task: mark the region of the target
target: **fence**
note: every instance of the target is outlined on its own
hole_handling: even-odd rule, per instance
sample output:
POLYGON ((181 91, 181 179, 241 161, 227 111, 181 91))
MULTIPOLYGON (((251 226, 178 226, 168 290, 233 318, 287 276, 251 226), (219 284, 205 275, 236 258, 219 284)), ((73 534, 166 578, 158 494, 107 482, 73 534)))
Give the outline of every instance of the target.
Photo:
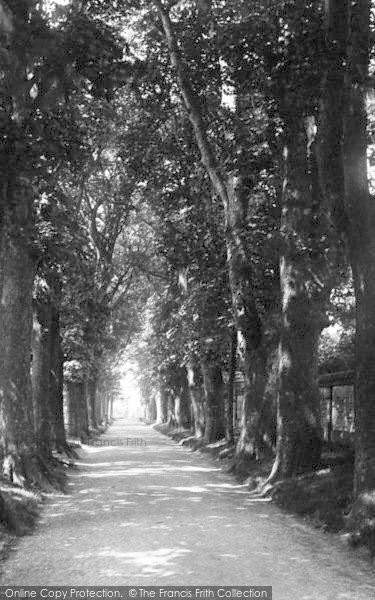
MULTIPOLYGON (((326 374, 319 377, 319 385, 321 397, 321 423, 324 435, 324 439, 328 441, 350 441, 354 433, 354 371, 346 371, 326 374)), ((242 414, 245 390, 243 374, 237 371, 235 381, 234 427, 239 427, 242 414)))
POLYGON ((321 403, 322 425, 324 433, 324 438, 329 441, 350 441, 354 433, 354 371, 346 371, 327 374, 320 376, 319 382, 321 397, 321 403))

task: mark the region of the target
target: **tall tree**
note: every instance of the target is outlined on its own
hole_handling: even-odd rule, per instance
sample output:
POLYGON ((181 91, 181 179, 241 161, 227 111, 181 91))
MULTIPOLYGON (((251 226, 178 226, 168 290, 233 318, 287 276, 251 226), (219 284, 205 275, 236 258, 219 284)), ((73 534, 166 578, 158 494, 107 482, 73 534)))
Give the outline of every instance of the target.
POLYGON ((326 4, 325 22, 326 44, 326 58, 323 90, 320 113, 320 167, 323 189, 338 231, 346 241, 354 282, 356 305, 356 353, 355 406, 356 448, 354 489, 356 497, 375 487, 375 446, 374 442, 375 412, 374 406, 375 382, 373 364, 373 350, 375 346, 375 287, 374 268, 375 246, 373 231, 375 220, 374 202, 369 192, 367 173, 367 120, 366 93, 369 68, 370 20, 370 2, 366 0, 353 2, 329 0, 326 4))
POLYGON ((239 453, 245 456, 253 456, 256 452, 256 437, 253 425, 259 402, 259 371, 256 367, 259 361, 258 351, 262 342, 262 325, 255 297, 253 275, 244 232, 244 218, 248 198, 241 171, 237 168, 231 169, 226 168, 224 158, 217 155, 208 137, 201 99, 191 84, 191 75, 188 64, 184 64, 179 48, 169 11, 160 0, 154 0, 169 50, 171 64, 175 72, 181 94, 193 129, 201 160, 217 196, 222 202, 225 220, 227 258, 234 316, 239 338, 238 348, 243 362, 248 390, 244 413, 244 421, 239 453))

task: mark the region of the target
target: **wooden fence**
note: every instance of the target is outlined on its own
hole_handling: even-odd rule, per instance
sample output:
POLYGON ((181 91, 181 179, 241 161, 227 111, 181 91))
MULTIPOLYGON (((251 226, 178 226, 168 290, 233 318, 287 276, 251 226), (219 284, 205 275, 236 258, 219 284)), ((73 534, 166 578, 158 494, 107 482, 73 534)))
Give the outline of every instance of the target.
MULTIPOLYGON (((321 396, 321 409, 322 427, 324 434, 324 439, 328 441, 350 441, 354 433, 354 371, 346 371, 321 375, 319 378, 319 384, 321 396)), ((244 379, 241 372, 237 372, 235 382, 234 427, 238 428, 241 420, 244 397, 244 379)))

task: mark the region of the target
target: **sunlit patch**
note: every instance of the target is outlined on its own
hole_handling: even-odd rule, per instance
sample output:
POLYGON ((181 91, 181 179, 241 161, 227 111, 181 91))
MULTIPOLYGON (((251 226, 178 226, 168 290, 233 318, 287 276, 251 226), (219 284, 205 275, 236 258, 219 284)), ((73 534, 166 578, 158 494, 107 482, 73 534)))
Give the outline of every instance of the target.
POLYGON ((189 492, 198 493, 206 492, 208 491, 206 488, 198 486, 192 486, 188 487, 181 486, 177 487, 174 487, 170 488, 179 491, 185 491, 189 492))
POLYGON ((249 504, 258 502, 263 503, 267 503, 272 501, 272 499, 268 497, 262 498, 264 497, 258 497, 254 498, 255 497, 246 499, 246 503, 250 503, 249 504))
MULTIPOLYGON (((123 552, 110 548, 106 548, 96 552, 94 556, 102 558, 109 558, 116 561, 121 565, 132 565, 140 570, 140 574, 146 576, 150 575, 161 577, 171 576, 175 572, 171 569, 175 561, 191 553, 191 550, 179 548, 160 548, 156 550, 150 550, 130 552, 123 552)), ((91 557, 91 553, 77 554, 75 559, 84 560, 91 557)))

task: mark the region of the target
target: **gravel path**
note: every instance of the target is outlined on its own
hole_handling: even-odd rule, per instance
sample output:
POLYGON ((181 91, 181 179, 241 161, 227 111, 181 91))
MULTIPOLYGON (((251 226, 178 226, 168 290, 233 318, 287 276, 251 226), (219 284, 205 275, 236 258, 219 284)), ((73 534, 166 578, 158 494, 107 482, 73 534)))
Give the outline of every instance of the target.
POLYGON ((85 447, 81 452, 77 471, 70 473, 69 495, 54 495, 48 500, 36 534, 20 539, 3 566, 0 581, 2 585, 217 585, 273 585, 273 600, 375 600, 375 579, 373 569, 335 538, 310 529, 301 521, 283 512, 265 500, 254 499, 228 475, 222 472, 211 459, 181 447, 152 429, 141 424, 117 421, 101 439, 113 446, 85 447), (138 437, 137 445, 125 445, 127 437, 132 444, 138 437))

